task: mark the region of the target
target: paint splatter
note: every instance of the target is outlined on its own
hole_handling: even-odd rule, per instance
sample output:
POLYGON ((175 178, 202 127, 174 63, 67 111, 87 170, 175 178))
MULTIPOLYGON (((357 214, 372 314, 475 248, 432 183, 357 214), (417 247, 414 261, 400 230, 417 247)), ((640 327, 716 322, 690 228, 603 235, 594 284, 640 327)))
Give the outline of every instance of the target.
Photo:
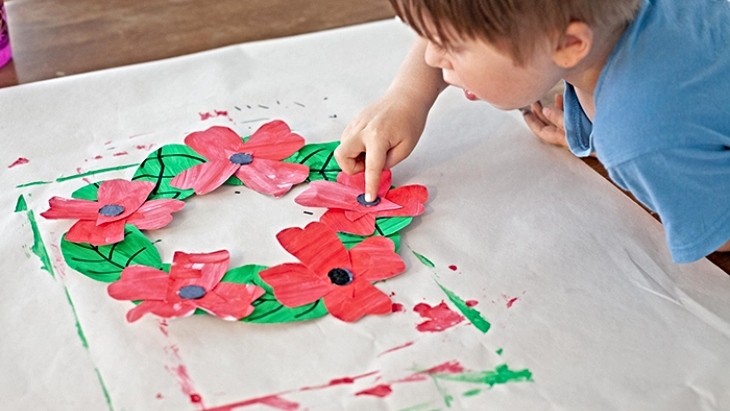
POLYGON ((435 264, 433 262, 423 255, 411 250, 412 252, 421 263, 430 268, 435 268, 435 264))
POLYGON ((491 324, 485 319, 484 319, 479 311, 466 304, 463 299, 462 299, 453 292, 447 289, 437 282, 439 286, 446 294, 451 302, 455 305, 464 316, 470 320, 473 325, 483 333, 486 333, 491 328, 491 324))
POLYGON ((427 318, 428 320, 417 325, 416 329, 421 332, 440 332, 452 327, 460 323, 464 320, 464 317, 453 311, 442 301, 439 305, 432 307, 425 303, 419 303, 412 310, 416 312, 423 318, 427 318))
POLYGON ((101 155, 96 155, 94 158, 95 160, 99 160, 103 158, 103 156, 101 155))
POLYGON ((157 393, 155 397, 157 399, 162 399, 163 397, 164 396, 160 393, 157 393))
POLYGON ((198 394, 191 394, 190 397, 190 401, 193 403, 197 404, 202 402, 202 399, 200 395, 198 394))
POLYGON ((283 411, 296 411, 301 407, 298 403, 281 398, 279 395, 273 395, 251 399, 226 405, 210 408, 206 408, 206 411, 231 411, 235 409, 256 405, 264 405, 283 411))
POLYGON ((375 396, 381 398, 383 398, 391 394, 393 391, 389 384, 380 384, 380 385, 367 389, 355 393, 356 396, 367 395, 375 396))
POLYGON ((120 152, 114 153, 113 156, 115 157, 124 156, 130 154, 126 151, 122 151, 120 152))
MULTIPOLYGON (((185 394, 190 398, 192 402, 201 406, 204 408, 202 397, 196 393, 193 382, 189 375, 185 366, 181 364, 179 366, 173 367, 166 366, 165 368, 176 378, 184 394, 185 394)), ((178 358, 177 347, 171 346, 172 350, 178 358)))
POLYGON ((151 150, 155 145, 153 142, 152 144, 144 145, 137 145, 135 146, 137 150, 151 150))
POLYGON ((502 348, 498 348, 500 349, 496 350, 496 354, 500 355, 501 356, 503 352, 503 349, 502 348))
POLYGON ((21 188, 38 185, 44 185, 52 183, 52 181, 35 181, 33 182, 32 182, 16 185, 16 188, 21 188))
POLYGON ((520 298, 516 297, 513 297, 507 301, 506 306, 508 309, 512 307, 512 305, 520 298))
POLYGON ((222 117, 226 117, 229 121, 233 122, 233 120, 229 115, 228 111, 222 110, 213 110, 213 112, 199 112, 200 120, 203 121, 214 118, 224 116, 222 117))
POLYGON ((457 374, 434 374, 433 376, 438 379, 461 382, 485 384, 491 387, 498 384, 503 384, 511 382, 521 382, 532 381, 532 374, 528 369, 518 370, 512 370, 505 364, 497 366, 495 370, 472 372, 468 372, 457 374))
POLYGON ((393 313, 398 312, 405 312, 405 308, 402 304, 398 303, 393 303, 392 306, 392 311, 393 313))
POLYGON ((473 307, 477 305, 478 305, 479 302, 476 300, 468 300, 464 303, 469 307, 473 307))
POLYGON ((316 386, 309 386, 300 388, 299 391, 307 391, 323 389, 328 388, 334 386, 346 384, 353 384, 356 380, 378 374, 378 371, 374 371, 352 377, 343 377, 330 380, 327 384, 316 386))
POLYGON ((376 356, 378 357, 378 358, 386 354, 391 353, 395 351, 403 349, 413 345, 414 343, 412 340, 401 345, 394 347, 382 352, 376 356))
POLYGON ((29 159, 22 157, 20 157, 7 167, 9 168, 12 168, 17 166, 22 165, 29 163, 29 159))
POLYGON ((458 269, 459 268, 455 265, 449 265, 448 268, 453 271, 457 271, 458 269))
POLYGON ((422 373, 431 375, 438 374, 456 374, 463 373, 465 370, 463 366, 457 361, 450 361, 430 368, 420 372, 422 373))
POLYGON ((28 209, 24 196, 21 195, 16 204, 16 212, 25 212, 31 227, 34 241, 30 251, 39 258, 42 264, 41 269, 48 272, 55 279, 55 274, 44 242, 42 237, 35 217, 33 211, 28 209))

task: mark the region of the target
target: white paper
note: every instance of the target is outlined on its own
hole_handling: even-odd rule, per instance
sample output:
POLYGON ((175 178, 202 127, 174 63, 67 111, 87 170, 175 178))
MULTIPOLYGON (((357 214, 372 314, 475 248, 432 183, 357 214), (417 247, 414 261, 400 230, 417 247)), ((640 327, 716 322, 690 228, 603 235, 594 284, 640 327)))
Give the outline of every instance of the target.
MULTIPOLYGON (((247 44, 169 60, 52 80, 0 90, 1 183, 3 211, 0 304, 3 326, 0 385, 4 408, 16 410, 167 410, 226 409, 397 410, 467 409, 472 410, 557 409, 730 410, 730 277, 705 260, 684 266, 671 263, 660 225, 624 195, 566 151, 537 142, 516 113, 503 113, 485 104, 466 101, 459 90, 446 90, 434 107, 421 143, 409 159, 394 169, 394 185, 423 184, 431 191, 426 213, 404 231, 401 253, 409 268, 405 274, 377 286, 407 311, 347 324, 330 317, 302 323, 267 325, 224 322, 208 315, 170 321, 168 326, 150 315, 131 325, 123 317, 132 304, 108 298, 106 287, 66 267, 59 250, 60 237, 73 222, 40 218, 51 195, 66 197, 87 182, 80 178, 57 182, 58 177, 139 162, 162 144, 181 143, 187 133, 222 124, 246 136, 269 119, 283 119, 310 142, 336 141, 350 119, 384 92, 414 38, 407 28, 393 20, 297 37, 247 44), (466 321, 440 333, 421 333, 415 327, 424 320, 412 308, 421 301, 433 306, 448 299, 436 281, 466 300, 472 300, 492 327, 485 335, 466 321), (499 365, 532 372, 532 381, 489 385, 437 380, 398 382, 416 372, 450 361, 474 371, 494 370, 499 365), (27 212, 12 212, 20 195, 27 200, 51 259, 54 276, 41 269, 27 212), (355 394, 378 385, 389 385, 393 392, 382 397, 355 394), (411 250, 426 256, 437 266, 432 269, 418 261, 411 250), (278 401, 244 405, 245 401, 275 395, 278 401), (201 114, 227 110, 228 115, 202 120, 201 114), (354 381, 308 390, 347 377, 354 381), (21 156, 30 163, 6 168, 21 156), (53 183, 18 187, 39 180, 53 183)), ((306 215, 292 199, 307 187, 300 186, 279 200, 239 187, 225 186, 210 194, 190 199, 168 227, 148 233, 168 263, 175 251, 202 252, 229 249, 232 267, 248 264, 272 265, 296 261, 277 244, 275 234, 284 227, 303 226, 320 215, 306 215)), ((90 176, 89 181, 131 177, 134 168, 90 176)))

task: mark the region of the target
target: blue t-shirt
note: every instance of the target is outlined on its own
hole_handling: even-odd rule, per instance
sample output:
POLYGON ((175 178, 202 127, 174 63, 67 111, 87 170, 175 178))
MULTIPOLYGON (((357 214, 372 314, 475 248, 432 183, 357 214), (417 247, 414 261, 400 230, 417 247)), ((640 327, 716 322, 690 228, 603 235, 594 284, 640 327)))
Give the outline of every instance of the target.
POLYGON ((631 193, 646 206, 659 214, 666 231, 667 241, 674 261, 682 263, 695 261, 714 251, 730 239, 730 3, 726 0, 644 0, 642 9, 620 38, 601 73, 594 92, 595 114, 592 124, 583 112, 572 85, 566 84, 565 99, 565 127, 570 149, 578 156, 585 156, 594 151, 614 182, 631 193))

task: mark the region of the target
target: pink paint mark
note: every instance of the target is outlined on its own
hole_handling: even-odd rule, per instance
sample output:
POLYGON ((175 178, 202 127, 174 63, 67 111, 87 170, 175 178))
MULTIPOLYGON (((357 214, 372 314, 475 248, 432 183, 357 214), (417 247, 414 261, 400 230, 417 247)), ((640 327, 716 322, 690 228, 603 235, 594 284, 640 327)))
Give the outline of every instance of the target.
MULTIPOLYGON (((168 327, 168 323, 166 319, 159 319, 158 322, 158 327, 165 337, 169 337, 168 327)), ((177 350, 175 353, 177 354, 177 350)))
POLYGON ((369 395, 378 397, 383 398, 389 395, 393 392, 391 386, 387 384, 383 384, 364 390, 360 391, 355 394, 356 396, 365 395, 369 395))
POLYGON ((378 371, 374 371, 352 377, 344 377, 330 380, 330 382, 326 384, 317 386, 313 386, 303 387, 298 390, 303 391, 317 390, 327 388, 334 386, 346 384, 353 384, 356 380, 378 374, 378 371))
POLYGON ((113 142, 112 141, 108 141, 103 144, 105 145, 109 145, 113 142))
POLYGON ((476 300, 468 300, 464 303, 469 307, 473 307, 477 305, 478 305, 479 302, 476 300))
POLYGON ((12 168, 17 166, 22 165, 29 163, 29 159, 22 157, 20 157, 7 167, 9 168, 12 168))
POLYGON ((162 399, 163 397, 164 396, 160 393, 157 393, 155 397, 157 399, 162 399))
POLYGON ((389 297, 392 297, 396 295, 397 294, 393 291, 389 293, 389 297))
POLYGON ((452 327, 460 323, 464 320, 463 316, 453 311, 442 301, 439 305, 432 307, 425 303, 420 303, 415 306, 413 310, 419 314, 422 318, 427 318, 428 320, 417 325, 416 329, 421 332, 440 332, 452 327))
POLYGON ((92 184, 91 180, 88 178, 82 178, 82 182, 83 181, 87 184, 92 184))
POLYGON ((511 308, 514 303, 519 299, 518 297, 514 297, 514 298, 509 299, 506 304, 507 308, 511 308))
POLYGON ((222 110, 215 110, 211 113, 212 112, 205 112, 203 113, 199 112, 200 120, 203 121, 213 118, 220 117, 222 116, 227 118, 229 121, 234 122, 234 120, 228 115, 228 111, 222 110))
POLYGON ((402 304, 398 303, 393 303, 392 306, 392 312, 405 312, 405 308, 402 304))
POLYGON ((99 160, 103 158, 103 156, 101 155, 96 155, 94 158, 95 160, 99 160))
POLYGON ((449 265, 448 268, 453 271, 457 271, 458 269, 459 268, 455 265, 449 265))
POLYGON ((401 383, 418 382, 426 380, 429 378, 425 375, 416 373, 402 379, 397 380, 392 382, 391 384, 396 383, 401 383))
POLYGON ((124 151, 119 152, 115 153, 114 152, 113 156, 116 157, 127 155, 128 155, 128 152, 124 151))
POLYGON ((414 343, 413 341, 409 341, 404 344, 391 348, 377 355, 378 358, 385 354, 393 352, 413 345, 414 343))
POLYGON ((202 399, 200 395, 198 394, 193 394, 191 395, 190 396, 190 401, 193 403, 197 404, 202 402, 202 399))
POLYGON ((457 361, 450 361, 433 367, 426 370, 422 371, 422 373, 431 375, 436 374, 456 374, 463 373, 465 370, 463 366, 457 361))
POLYGON ((65 261, 62 252, 59 245, 53 244, 49 244, 52 251, 54 262, 55 262, 54 267, 61 278, 64 279, 66 278, 66 273, 64 268, 65 266, 65 261))
POLYGON ((152 144, 144 145, 136 145, 136 149, 139 150, 151 150, 154 146, 155 145, 153 142, 152 144))
POLYGON ((81 174, 83 170, 81 167, 77 167, 76 170, 77 174, 81 174))
POLYGON ((283 411, 296 411, 301 407, 297 402, 290 401, 280 397, 281 393, 277 395, 273 395, 251 399, 226 405, 210 408, 206 408, 205 411, 231 411, 235 409, 255 405, 265 405, 283 411))
MULTIPOLYGON (((192 380, 189 375, 185 366, 181 364, 176 367, 170 367, 166 366, 166 369, 173 374, 177 380, 184 394, 188 396, 194 404, 198 404, 204 409, 203 400, 201 396, 197 394, 193 384, 192 380)), ((175 349, 175 354, 177 357, 177 350, 175 349)))

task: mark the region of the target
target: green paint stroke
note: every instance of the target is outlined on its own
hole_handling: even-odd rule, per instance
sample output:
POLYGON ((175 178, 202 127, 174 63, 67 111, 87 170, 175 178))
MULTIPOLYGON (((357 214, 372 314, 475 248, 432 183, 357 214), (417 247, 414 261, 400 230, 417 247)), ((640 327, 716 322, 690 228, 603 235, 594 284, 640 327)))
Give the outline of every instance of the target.
POLYGON ((34 242, 31 250, 41 261, 42 265, 41 269, 47 271, 55 279, 55 274, 49 256, 38 227, 34 214, 32 210, 27 210, 27 216, 33 232, 34 242))
POLYGON ((23 195, 20 195, 18 199, 16 204, 15 211, 16 213, 19 212, 27 211, 28 209, 26 201, 23 195))
POLYGON ((84 348, 88 350, 89 346, 88 347, 88 342, 83 331, 79 322, 77 313, 74 305, 66 287, 64 285, 64 291, 68 302, 72 310, 77 331, 77 333, 81 341, 84 348))
POLYGON ((421 263, 430 268, 435 268, 435 264, 430 260, 426 257, 416 252, 411 249, 412 252, 417 258, 421 263))
POLYGON ((463 393, 462 396, 467 397, 469 397, 477 395, 481 392, 481 389, 473 389, 463 393))
POLYGON ((130 168, 135 167, 139 165, 139 163, 133 163, 135 164, 130 164, 112 167, 94 170, 83 173, 70 176, 56 178, 56 182, 62 182, 70 180, 75 179, 81 178, 93 175, 100 174, 108 172, 121 170, 130 168))
POLYGON ((113 411, 114 409, 112 405, 111 399, 105 384, 101 375, 98 369, 95 366, 95 371, 102 389, 105 398, 109 411, 113 411))
POLYGON ((489 322, 483 318, 480 312, 474 308, 467 305, 463 299, 437 282, 439 286, 445 293, 449 299, 468 320, 478 329, 483 333, 487 333, 491 326, 489 322))
POLYGON ((503 350, 504 349, 500 348, 496 351, 497 354, 501 356, 503 352, 503 350))
POLYGON ((506 364, 498 365, 494 371, 468 372, 457 374, 434 374, 433 377, 438 379, 445 380, 469 383, 476 383, 489 385, 491 387, 498 384, 503 384, 511 382, 523 382, 527 381, 532 382, 532 373, 527 369, 517 371, 509 369, 506 364))
POLYGON ((31 182, 17 185, 16 188, 21 188, 39 185, 43 185, 52 183, 52 181, 33 181, 35 182, 31 182))

